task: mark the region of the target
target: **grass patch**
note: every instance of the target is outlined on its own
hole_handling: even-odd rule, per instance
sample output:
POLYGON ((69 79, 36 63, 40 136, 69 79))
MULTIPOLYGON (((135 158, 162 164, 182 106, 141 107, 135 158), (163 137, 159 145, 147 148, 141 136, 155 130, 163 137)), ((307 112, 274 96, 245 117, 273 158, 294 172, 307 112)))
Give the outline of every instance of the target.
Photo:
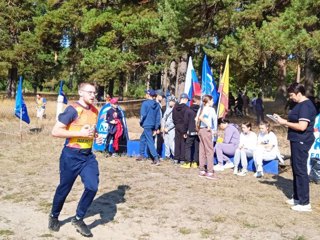
POLYGON ((286 225, 283 223, 274 222, 275 226, 281 229, 286 225))
POLYGON ((212 229, 210 229, 204 228, 206 229, 202 229, 200 230, 201 238, 209 238, 212 234, 213 236, 213 232, 214 233, 212 229))
POLYGON ((11 201, 16 203, 24 201, 23 200, 23 194, 19 193, 11 193, 13 194, 8 194, 3 197, 2 199, 5 200, 11 201))
POLYGON ((184 228, 180 228, 179 231, 181 234, 186 235, 191 233, 192 232, 191 229, 183 227, 184 228))
POLYGON ((39 206, 41 211, 46 213, 49 212, 52 206, 52 203, 45 200, 41 200, 38 205, 39 206))
POLYGON ((5 236, 9 236, 14 235, 14 232, 12 230, 4 229, 0 229, 0 236, 4 237, 5 236))
POLYGON ((218 215, 211 218, 211 220, 212 222, 221 223, 225 222, 227 218, 227 217, 222 215, 218 215))
POLYGON ((297 236, 293 239, 296 240, 307 240, 307 238, 305 236, 301 235, 302 236, 297 236))
POLYGON ((143 240, 150 239, 150 234, 146 233, 145 233, 141 235, 140 235, 138 239, 139 240, 143 240))
POLYGON ((43 234, 38 237, 42 238, 47 238, 54 237, 52 234, 48 233, 47 234, 43 234))
POLYGON ((254 224, 255 223, 243 222, 243 226, 247 228, 256 228, 259 226, 254 224))

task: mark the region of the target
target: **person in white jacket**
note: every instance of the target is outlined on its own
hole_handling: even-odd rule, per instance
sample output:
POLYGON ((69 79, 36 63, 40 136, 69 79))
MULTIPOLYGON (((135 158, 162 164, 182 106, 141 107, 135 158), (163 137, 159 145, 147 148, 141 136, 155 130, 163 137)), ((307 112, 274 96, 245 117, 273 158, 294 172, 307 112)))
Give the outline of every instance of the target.
POLYGON ((253 153, 256 147, 257 143, 257 136, 252 130, 252 126, 251 122, 243 122, 241 126, 241 130, 239 147, 236 149, 234 157, 234 174, 240 176, 245 176, 247 173, 247 167, 248 163, 247 158, 251 158, 253 157, 253 153), (241 160, 242 169, 239 173, 239 164, 241 160))
POLYGON ((165 148, 165 155, 166 159, 170 159, 172 154, 173 157, 174 155, 174 151, 175 143, 174 145, 175 131, 175 126, 173 122, 172 115, 172 111, 176 101, 175 97, 170 96, 168 99, 169 104, 168 105, 164 114, 163 115, 161 125, 163 127, 162 131, 164 140, 165 148))
POLYGON ((261 121, 259 125, 259 129, 260 131, 258 135, 257 142, 257 146, 255 151, 254 152, 253 157, 256 169, 256 173, 254 175, 255 177, 260 178, 263 176, 263 161, 268 161, 276 159, 279 159, 280 162, 283 162, 283 158, 282 160, 280 153, 278 146, 278 141, 276 135, 271 131, 269 123, 265 121, 261 121))

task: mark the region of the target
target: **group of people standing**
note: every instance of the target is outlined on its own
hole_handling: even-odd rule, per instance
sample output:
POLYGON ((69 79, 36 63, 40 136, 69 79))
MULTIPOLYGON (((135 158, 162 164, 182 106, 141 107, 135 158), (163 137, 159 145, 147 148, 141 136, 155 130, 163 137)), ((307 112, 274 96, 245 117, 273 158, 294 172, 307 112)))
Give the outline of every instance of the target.
POLYGON ((228 115, 231 116, 234 114, 241 117, 249 115, 249 111, 250 112, 254 115, 256 115, 256 123, 258 124, 262 121, 264 121, 264 105, 262 97, 262 93, 260 92, 257 94, 253 93, 252 98, 251 100, 245 91, 243 94, 240 90, 236 98, 231 94, 233 93, 229 93, 229 110, 228 115))
MULTIPOLYGON (((162 114, 159 101, 162 97, 157 98, 157 93, 153 90, 147 90, 146 95, 147 100, 142 103, 141 110, 140 125, 144 128, 140 140, 140 156, 137 160, 145 160, 147 152, 152 158, 152 164, 160 165, 160 157, 157 151, 154 138, 162 132, 165 140, 167 157, 173 155, 177 163, 185 162, 181 166, 199 165, 199 176, 211 179, 218 179, 214 172, 228 168, 234 168, 234 173, 244 177, 246 173, 246 158, 253 156, 257 171, 254 176, 259 177, 263 175, 262 161, 279 157, 279 153, 277 137, 270 129, 270 125, 264 121, 260 123, 258 137, 251 129, 251 123, 247 122, 241 125, 242 132, 239 131, 237 125, 231 123, 225 119, 217 119, 212 96, 206 95, 201 98, 197 96, 193 97, 191 107, 187 106, 189 99, 187 94, 180 95, 180 101, 177 105, 174 98, 170 98, 166 112, 162 114), (217 135, 217 125, 223 130, 224 136, 222 142, 217 135), (216 151, 218 163, 215 170, 213 166, 213 155, 216 151), (230 160, 231 155, 234 155, 234 165, 230 160), (239 165, 241 161, 242 170, 239 174, 239 165), (196 147, 199 146, 199 154, 196 147)), ((94 138, 98 144, 102 144, 103 140, 96 132, 95 128, 98 118, 98 111, 93 105, 96 93, 94 85, 87 83, 82 83, 79 87, 79 100, 71 104, 59 115, 58 120, 54 126, 52 132, 53 137, 67 138, 60 157, 60 181, 53 198, 52 208, 49 217, 48 228, 53 231, 59 231, 61 223, 58 219, 66 199, 77 177, 80 176, 84 185, 84 191, 76 209, 76 215, 72 217, 71 222, 79 233, 86 237, 93 237, 92 232, 83 220, 98 190, 99 180, 99 170, 96 158, 92 151, 92 146, 94 138)), ((309 182, 307 166, 308 152, 314 141, 313 128, 317 112, 313 104, 305 95, 305 89, 303 85, 294 82, 288 89, 289 97, 298 104, 289 112, 288 121, 275 114, 274 118, 282 125, 288 127, 288 137, 291 149, 291 162, 293 174, 293 198, 286 201, 294 211, 307 212, 311 211, 309 192, 309 182)), ((116 102, 112 102, 113 107, 109 114, 108 122, 116 126, 119 115, 116 109, 116 102)))
POLYGON ((234 174, 244 177, 247 173, 247 158, 253 158, 257 171, 254 176, 258 178, 263 176, 263 170, 262 165, 264 160, 266 161, 276 159, 282 160, 278 146, 278 141, 276 135, 271 131, 269 123, 262 121, 259 125, 259 130, 258 137, 252 130, 252 123, 246 122, 241 125, 242 133, 236 124, 230 123, 228 119, 218 118, 215 110, 212 96, 208 95, 201 97, 196 95, 189 99, 188 95, 184 93, 180 95, 180 101, 176 104, 176 99, 171 95, 167 100, 168 104, 165 112, 162 115, 161 106, 161 102, 157 101, 157 92, 153 90, 146 90, 146 98, 141 107, 140 124, 144 129, 140 139, 140 155, 136 161, 146 160, 150 156, 154 165, 160 165, 161 151, 157 151, 157 141, 154 139, 163 136, 165 149, 165 159, 171 159, 175 164, 179 164, 183 168, 199 168, 200 171, 199 176, 205 177, 209 179, 217 179, 215 171, 223 171, 229 168, 234 168, 234 174), (223 138, 218 136, 218 126, 221 130, 223 138), (216 154, 217 163, 214 167, 214 154, 216 154), (234 163, 230 160, 234 155, 234 163), (242 166, 241 170, 238 166, 242 166))

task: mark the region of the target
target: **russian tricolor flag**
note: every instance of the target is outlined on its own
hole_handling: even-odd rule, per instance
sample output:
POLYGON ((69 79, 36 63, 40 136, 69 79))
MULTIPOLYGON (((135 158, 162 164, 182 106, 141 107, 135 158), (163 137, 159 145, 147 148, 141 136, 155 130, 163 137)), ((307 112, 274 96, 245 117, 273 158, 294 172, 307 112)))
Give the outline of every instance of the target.
POLYGON ((185 84, 184 93, 188 94, 190 101, 188 105, 190 106, 191 105, 190 103, 193 96, 196 95, 201 96, 201 86, 199 82, 195 71, 193 65, 191 55, 189 58, 186 76, 185 84))

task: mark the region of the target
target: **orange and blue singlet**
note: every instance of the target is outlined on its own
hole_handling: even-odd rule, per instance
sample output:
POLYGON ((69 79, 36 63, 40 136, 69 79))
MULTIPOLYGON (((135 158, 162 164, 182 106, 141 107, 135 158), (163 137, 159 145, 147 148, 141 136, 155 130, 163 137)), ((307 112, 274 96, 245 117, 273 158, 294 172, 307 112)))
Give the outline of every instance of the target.
MULTIPOLYGON (((83 127, 87 125, 89 127, 94 127, 97 122, 98 115, 98 111, 92 104, 87 108, 81 105, 81 104, 77 102, 68 106, 63 113, 60 114, 58 118, 59 121, 67 126, 67 130, 72 131, 80 131, 83 127)), ((93 142, 93 138, 79 137, 66 138, 65 146, 72 148, 81 149, 91 149, 93 142)))

